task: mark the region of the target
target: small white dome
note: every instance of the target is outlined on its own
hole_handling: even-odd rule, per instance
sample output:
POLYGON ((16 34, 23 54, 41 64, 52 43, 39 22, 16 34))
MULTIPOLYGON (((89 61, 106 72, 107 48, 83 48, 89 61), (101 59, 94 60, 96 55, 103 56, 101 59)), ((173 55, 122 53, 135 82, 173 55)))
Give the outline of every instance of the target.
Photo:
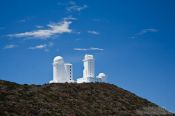
POLYGON ((107 76, 103 73, 98 73, 100 74, 96 77, 101 78, 103 78, 107 76))
POLYGON ((53 61, 56 62, 63 61, 63 58, 60 56, 56 56, 53 61))

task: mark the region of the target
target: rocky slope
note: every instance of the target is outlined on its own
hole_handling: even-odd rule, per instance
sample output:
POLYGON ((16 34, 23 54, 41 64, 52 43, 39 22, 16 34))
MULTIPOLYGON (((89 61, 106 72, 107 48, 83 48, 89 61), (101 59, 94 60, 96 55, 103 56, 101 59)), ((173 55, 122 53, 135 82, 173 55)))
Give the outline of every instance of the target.
POLYGON ((163 109, 155 104, 148 101, 148 100, 141 98, 130 92, 120 88, 114 85, 103 83, 98 83, 68 84, 69 83, 61 84, 55 84, 33 85, 28 85, 26 84, 22 85, 14 83, 1 80, 0 83, 0 116, 9 115, 23 115, 27 116, 34 115, 38 116, 39 115, 43 116, 52 115, 85 116, 90 116, 97 115, 95 116, 122 115, 170 115, 174 115, 163 109))

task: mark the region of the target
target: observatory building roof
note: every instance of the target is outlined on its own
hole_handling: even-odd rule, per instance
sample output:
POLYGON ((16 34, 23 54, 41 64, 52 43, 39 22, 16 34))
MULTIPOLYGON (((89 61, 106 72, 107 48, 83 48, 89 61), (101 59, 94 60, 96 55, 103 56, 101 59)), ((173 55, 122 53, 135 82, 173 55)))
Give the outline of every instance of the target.
POLYGON ((53 61, 56 62, 62 61, 64 59, 60 56, 56 56, 53 61))
POLYGON ((83 61, 92 60, 93 60, 93 55, 86 54, 83 60, 83 61))

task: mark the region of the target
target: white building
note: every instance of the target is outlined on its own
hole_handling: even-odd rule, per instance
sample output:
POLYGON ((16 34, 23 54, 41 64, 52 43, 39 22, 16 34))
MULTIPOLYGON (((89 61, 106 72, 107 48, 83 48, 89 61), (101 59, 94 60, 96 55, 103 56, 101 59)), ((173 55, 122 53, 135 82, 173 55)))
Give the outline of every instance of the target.
POLYGON ((105 82, 106 80, 106 75, 103 73, 99 73, 98 77, 97 75, 96 77, 96 81, 99 82, 105 82))
POLYGON ((72 64, 68 63, 66 63, 65 65, 64 63, 66 73, 66 77, 67 77, 69 82, 74 82, 73 79, 73 69, 72 64))
MULTIPOLYGON (((73 65, 69 63, 64 63, 64 61, 62 57, 60 56, 56 56, 53 61, 53 80, 52 80, 48 83, 62 83, 69 82, 67 83, 76 82, 73 79, 73 65)), ((106 75, 103 73, 99 73, 99 75, 95 77, 95 60, 93 55, 86 54, 84 57, 83 62, 84 65, 83 76, 82 78, 78 78, 77 81, 77 83, 81 83, 98 82, 105 82, 106 80, 106 75)))
POLYGON ((77 78, 77 83, 90 82, 95 82, 94 75, 95 71, 94 66, 95 61, 93 55, 90 55, 86 54, 83 60, 84 68, 83 73, 83 77, 78 79, 77 78))
POLYGON ((62 57, 60 56, 56 56, 53 61, 53 80, 52 80, 48 83, 62 83, 69 82, 73 82, 73 76, 72 69, 73 71, 72 64, 64 64, 64 61, 62 57))

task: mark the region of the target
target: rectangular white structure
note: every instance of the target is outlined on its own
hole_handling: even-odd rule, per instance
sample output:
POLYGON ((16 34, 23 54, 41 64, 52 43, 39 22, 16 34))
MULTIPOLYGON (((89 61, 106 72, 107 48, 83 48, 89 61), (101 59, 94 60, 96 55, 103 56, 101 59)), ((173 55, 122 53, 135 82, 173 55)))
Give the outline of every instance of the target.
POLYGON ((66 74, 68 81, 71 81, 69 82, 73 81, 73 69, 72 64, 68 63, 67 63, 65 64, 64 64, 66 72, 66 74))
POLYGON ((94 59, 93 55, 90 55, 86 54, 83 61, 84 63, 83 77, 85 80, 88 80, 89 76, 91 78, 94 78, 94 71, 95 73, 94 68, 94 59))

